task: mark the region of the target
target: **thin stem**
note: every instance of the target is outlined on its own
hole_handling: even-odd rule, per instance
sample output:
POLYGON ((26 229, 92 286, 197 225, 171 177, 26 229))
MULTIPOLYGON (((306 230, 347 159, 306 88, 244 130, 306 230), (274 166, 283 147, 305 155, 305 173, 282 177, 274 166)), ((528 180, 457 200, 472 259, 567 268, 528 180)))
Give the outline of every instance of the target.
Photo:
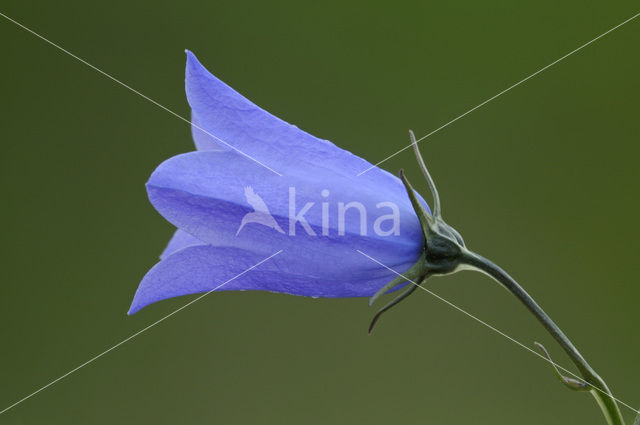
POLYGON ((624 425, 621 413, 617 405, 604 381, 587 362, 577 349, 562 331, 535 301, 511 276, 498 266, 489 260, 470 251, 466 251, 463 255, 463 262, 490 276, 502 285, 519 299, 557 341, 574 363, 587 383, 595 389, 591 391, 610 425, 624 425))

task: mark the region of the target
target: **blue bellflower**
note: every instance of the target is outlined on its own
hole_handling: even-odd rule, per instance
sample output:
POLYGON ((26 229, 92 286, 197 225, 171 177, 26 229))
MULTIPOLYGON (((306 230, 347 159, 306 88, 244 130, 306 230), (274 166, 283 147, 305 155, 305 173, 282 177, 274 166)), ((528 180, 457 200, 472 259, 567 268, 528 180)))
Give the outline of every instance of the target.
MULTIPOLYGON (((567 337, 527 292, 506 272, 489 260, 469 250, 458 232, 443 220, 438 192, 420 154, 415 136, 410 132, 414 152, 434 199, 433 214, 401 171, 400 179, 325 140, 319 139, 281 120, 258 107, 210 74, 191 53, 187 51, 186 92, 192 111, 192 132, 197 151, 176 156, 162 163, 151 176, 147 184, 149 199, 157 210, 178 229, 161 256, 161 260, 143 278, 130 309, 130 315, 152 303, 167 298, 216 290, 261 290, 312 297, 371 297, 370 304, 383 294, 411 283, 408 288, 379 310, 370 324, 370 332, 380 316, 412 293, 431 276, 449 274, 468 269, 484 272, 516 296, 544 326, 574 362, 584 381, 564 376, 555 368, 555 373, 563 384, 575 391, 591 391, 610 424, 623 425, 622 415, 604 380, 595 372, 567 337)), ((545 348, 538 344, 544 356, 555 366, 545 348)))
POLYGON ((160 261, 145 275, 134 297, 129 315, 156 301, 173 297, 210 291, 275 253, 279 254, 223 286, 218 290, 259 290, 313 297, 370 297, 396 277, 395 273, 357 252, 361 250, 395 271, 404 272, 417 262, 424 249, 423 230, 400 178, 376 167, 359 176, 360 172, 373 166, 369 162, 327 141, 311 135, 261 109, 207 71, 191 52, 187 52, 186 77, 186 92, 192 115, 192 133, 197 151, 175 156, 162 163, 152 174, 146 186, 150 200, 157 211, 178 229, 160 257, 160 261))

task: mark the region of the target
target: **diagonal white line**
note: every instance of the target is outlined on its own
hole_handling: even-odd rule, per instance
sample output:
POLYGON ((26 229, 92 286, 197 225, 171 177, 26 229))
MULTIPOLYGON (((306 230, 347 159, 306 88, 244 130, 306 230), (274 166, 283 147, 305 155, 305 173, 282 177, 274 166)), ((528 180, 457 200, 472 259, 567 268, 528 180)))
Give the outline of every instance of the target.
POLYGON ((272 258, 281 253, 282 249, 264 259, 252 266, 209 291, 201 295, 165 316, 126 338, 118 343, 57 378, 28 395, 17 401, 0 411, 0 415, 4 413, 32 397, 70 375, 91 363, 134 338, 160 323, 215 291, 230 282, 238 278, 272 258))
MULTIPOLYGON (((577 52, 617 29, 638 17, 640 13, 638 13, 587 42, 549 64, 533 73, 521 80, 498 93, 453 119, 420 138, 415 142, 417 143, 427 138, 445 128, 474 111, 478 109, 525 82, 548 69, 558 63, 577 52)), ((410 144, 361 172, 356 176, 360 176, 381 164, 391 158, 410 148, 413 144, 410 144)))
POLYGON ((79 57, 34 31, 6 15, 0 12, 0 15, 9 21, 37 37, 73 58, 132 92, 148 101, 179 119, 189 124, 247 158, 255 162, 279 176, 283 175, 253 157, 247 154, 218 137, 214 135, 180 115, 128 85, 79 57))
POLYGON ((412 284, 428 293, 446 304, 485 326, 496 333, 504 337, 537 356, 569 374, 573 376, 581 382, 604 394, 608 397, 611 397, 622 405, 630 409, 635 412, 640 414, 640 410, 635 409, 628 404, 620 400, 592 385, 579 376, 567 369, 561 366, 537 352, 510 336, 451 302, 430 290, 420 285, 360 250, 355 250, 358 252, 384 268, 401 277, 412 284))

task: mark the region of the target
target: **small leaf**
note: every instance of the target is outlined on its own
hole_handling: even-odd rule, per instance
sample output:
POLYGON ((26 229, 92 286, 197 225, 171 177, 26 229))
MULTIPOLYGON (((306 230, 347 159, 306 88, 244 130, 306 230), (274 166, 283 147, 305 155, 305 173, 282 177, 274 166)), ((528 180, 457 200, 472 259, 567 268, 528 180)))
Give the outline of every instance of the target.
POLYGON ((561 374, 560 370, 558 368, 551 358, 547 350, 541 343, 535 342, 535 344, 550 363, 555 371, 556 375, 564 385, 571 389, 575 391, 588 391, 591 389, 589 384, 583 381, 572 378, 567 377, 561 374))

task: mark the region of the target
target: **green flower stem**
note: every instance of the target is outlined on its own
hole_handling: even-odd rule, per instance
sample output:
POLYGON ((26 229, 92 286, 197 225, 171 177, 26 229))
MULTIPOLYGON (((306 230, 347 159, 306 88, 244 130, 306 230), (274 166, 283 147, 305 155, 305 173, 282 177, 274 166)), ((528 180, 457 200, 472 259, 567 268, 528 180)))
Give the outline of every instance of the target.
MULTIPOLYGON (((577 391, 584 391, 588 389, 593 394, 609 425, 624 425, 623 418, 615 400, 603 379, 596 373, 566 336, 544 311, 518 283, 502 269, 487 259, 468 250, 460 234, 445 222, 442 217, 438 192, 422 158, 413 132, 409 131, 415 156, 432 193, 434 200, 433 215, 427 212, 407 178, 401 170, 400 175, 421 225, 424 237, 424 254, 416 264, 410 269, 411 273, 419 275, 418 286, 430 275, 445 275, 469 268, 485 273, 501 284, 519 299, 542 324, 567 353, 580 372, 585 383, 563 376, 556 367, 554 371, 563 383, 570 388, 577 391)), ((409 295, 414 288, 401 295, 382 309, 374 318, 371 327, 380 315, 409 295)), ((372 301, 398 282, 394 280, 372 297, 372 301)), ((538 344, 546 357, 550 360, 546 349, 538 344)))
POLYGON ((580 372, 585 381, 593 388, 591 391, 607 420, 609 425, 625 425, 621 413, 617 404, 603 379, 597 374, 567 337, 546 313, 524 289, 506 272, 488 259, 465 249, 461 262, 470 266, 490 276, 515 295, 540 322, 560 345, 569 356, 580 372))

